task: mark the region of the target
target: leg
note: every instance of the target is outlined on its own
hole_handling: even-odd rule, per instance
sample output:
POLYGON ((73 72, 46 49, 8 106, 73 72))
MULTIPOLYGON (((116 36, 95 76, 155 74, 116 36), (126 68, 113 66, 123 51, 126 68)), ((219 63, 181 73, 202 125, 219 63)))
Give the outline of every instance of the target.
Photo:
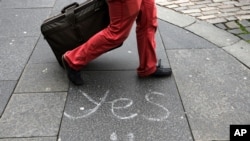
POLYGON ((89 39, 87 42, 73 50, 67 52, 63 55, 62 60, 69 79, 72 82, 76 85, 82 85, 83 81, 81 77, 80 69, 88 63, 102 54, 121 44, 128 36, 132 26, 138 14, 140 8, 141 0, 108 0, 110 19, 110 25, 105 29, 101 31, 89 39))
POLYGON ((137 25, 136 31, 137 39, 138 50, 140 63, 138 68, 137 70, 138 74, 140 77, 149 76, 155 76, 160 77, 165 76, 169 76, 172 72, 170 68, 162 68, 162 65, 156 66, 157 61, 156 52, 156 48, 155 35, 157 27, 157 16, 156 9, 155 0, 142 0, 141 9, 136 21, 137 25))
POLYGON ((71 51, 66 52, 64 56, 65 59, 68 63, 70 67, 76 70, 79 70, 91 61, 107 51, 121 44, 128 36, 134 22, 138 14, 140 8, 141 0, 108 0, 109 9, 110 15, 110 25, 105 29, 101 31, 92 37, 84 44, 71 51))
POLYGON ((136 21, 137 25, 136 29, 137 41, 138 50, 140 63, 138 69, 137 69, 139 77, 140 76, 146 76, 155 72, 156 68, 157 59, 155 50, 156 46, 155 39, 155 34, 157 27, 157 22, 156 9, 154 0, 142 0, 142 3, 139 15, 138 16, 136 21))

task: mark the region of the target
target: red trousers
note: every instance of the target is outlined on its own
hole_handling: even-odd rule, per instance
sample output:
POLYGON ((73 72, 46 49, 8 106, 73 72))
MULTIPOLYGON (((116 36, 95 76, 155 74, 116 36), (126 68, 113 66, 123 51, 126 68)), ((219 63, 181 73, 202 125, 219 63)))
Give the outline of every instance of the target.
POLYGON ((155 35, 156 30, 157 26, 157 18, 156 11, 155 0, 106 0, 108 1, 110 17, 110 25, 106 28, 96 34, 92 37, 86 42, 73 50, 66 52, 64 56, 69 65, 75 70, 79 70, 91 61, 109 50, 121 44, 128 36, 133 24, 136 20, 136 31, 137 43, 139 58, 139 66, 137 70, 139 76, 146 76, 152 74, 156 69, 156 65, 157 61, 155 49, 156 48, 155 35))

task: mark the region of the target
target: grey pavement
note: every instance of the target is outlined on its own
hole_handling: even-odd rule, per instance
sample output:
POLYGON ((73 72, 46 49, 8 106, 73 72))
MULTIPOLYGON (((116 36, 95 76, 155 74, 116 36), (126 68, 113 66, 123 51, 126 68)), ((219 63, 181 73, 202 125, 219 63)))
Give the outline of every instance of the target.
POLYGON ((229 140, 229 125, 234 124, 250 124, 250 44, 231 33, 205 21, 189 15, 177 12, 173 9, 158 5, 158 20, 159 26, 156 36, 157 52, 158 58, 161 58, 164 66, 172 68, 173 72, 172 77, 162 78, 138 78, 136 72, 138 61, 135 33, 135 26, 122 47, 107 53, 90 63, 82 72, 85 84, 81 86, 75 86, 68 81, 63 70, 58 64, 49 46, 41 34, 40 29, 43 20, 58 13, 64 6, 74 1, 83 2, 79 0, 25 0, 21 2, 13 0, 0 0, 0 123, 0 141, 213 141, 224 141, 229 140))

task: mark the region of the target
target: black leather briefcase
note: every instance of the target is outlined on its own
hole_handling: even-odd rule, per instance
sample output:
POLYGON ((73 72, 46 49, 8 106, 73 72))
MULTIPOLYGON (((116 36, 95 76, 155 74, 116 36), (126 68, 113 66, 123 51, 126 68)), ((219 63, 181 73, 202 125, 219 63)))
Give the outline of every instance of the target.
POLYGON ((66 51, 71 50, 77 47, 85 42, 92 36, 109 25, 109 13, 108 6, 105 0, 89 0, 81 4, 75 3, 71 4, 62 9, 61 13, 44 21, 41 26, 41 32, 53 51, 60 65, 62 66, 61 57, 66 51))

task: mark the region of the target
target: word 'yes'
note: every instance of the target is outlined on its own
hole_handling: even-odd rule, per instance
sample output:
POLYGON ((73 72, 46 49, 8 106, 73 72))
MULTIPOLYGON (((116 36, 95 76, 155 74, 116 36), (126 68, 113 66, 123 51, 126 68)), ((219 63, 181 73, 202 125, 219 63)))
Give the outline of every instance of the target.
MULTIPOLYGON (((92 109, 85 110, 82 115, 78 116, 73 116, 65 112, 64 111, 64 115, 70 119, 74 120, 88 117, 97 111, 100 107, 102 105, 105 103, 110 103, 111 105, 111 111, 114 116, 119 119, 130 119, 134 118, 138 116, 138 113, 133 113, 127 116, 123 116, 118 114, 116 111, 127 109, 133 105, 133 100, 128 98, 120 98, 109 102, 105 102, 106 98, 108 97, 109 91, 108 89, 102 98, 101 98, 100 102, 98 102, 93 99, 86 93, 81 91, 81 94, 86 98, 92 103, 96 106, 92 109), (126 105, 120 106, 118 106, 119 101, 120 102, 126 102, 126 105)), ((170 114, 169 110, 162 105, 151 100, 150 97, 153 96, 163 96, 164 98, 164 94, 157 92, 151 92, 145 95, 145 100, 155 106, 165 111, 165 115, 164 116, 154 117, 149 117, 145 115, 142 115, 142 117, 150 121, 162 121, 168 118, 169 114, 170 114)))

